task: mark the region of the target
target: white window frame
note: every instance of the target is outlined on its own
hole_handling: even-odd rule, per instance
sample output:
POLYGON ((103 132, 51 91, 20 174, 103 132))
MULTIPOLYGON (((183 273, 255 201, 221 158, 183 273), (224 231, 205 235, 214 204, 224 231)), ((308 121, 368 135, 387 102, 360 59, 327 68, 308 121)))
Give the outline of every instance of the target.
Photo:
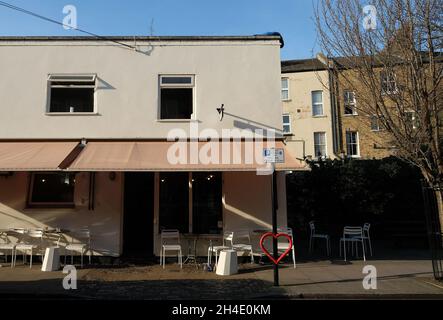
POLYGON ((380 78, 381 90, 382 94, 386 95, 393 94, 397 94, 398 92, 398 85, 396 79, 396 75, 392 72, 390 73, 386 71, 381 71, 380 74, 380 78), (385 90, 385 83, 386 85, 386 89, 390 88, 390 84, 394 84, 395 89, 391 90, 385 90))
POLYGON ((311 98, 312 112, 312 116, 315 117, 324 117, 324 103, 323 90, 313 90, 315 91, 311 91, 311 98), (320 93, 321 95, 321 103, 314 103, 314 93, 320 93), (314 114, 314 110, 315 110, 314 106, 320 106, 321 104, 321 109, 322 113, 320 114, 314 114))
POLYGON ((353 116, 358 115, 356 107, 357 105, 355 91, 349 90, 345 90, 344 93, 344 115, 347 116, 353 116), (348 99, 349 95, 350 94, 354 95, 353 96, 353 100, 352 101, 348 99), (352 113, 346 113, 347 108, 352 110, 352 113))
POLYGON ((360 158, 360 149, 359 136, 359 132, 357 131, 346 131, 346 146, 347 156, 350 158, 360 158), (349 146, 347 137, 348 133, 354 133, 356 134, 356 138, 357 154, 355 155, 350 155, 349 152, 349 146))
POLYGON ((281 84, 284 82, 282 81, 286 81, 287 86, 285 89, 282 85, 281 88, 281 100, 284 101, 290 101, 290 84, 289 86, 290 81, 288 77, 284 77, 282 78, 281 79, 281 84), (284 91, 287 92, 287 99, 283 98, 283 93, 284 91))
POLYGON ((324 131, 317 131, 319 132, 314 132, 314 158, 326 158, 328 154, 327 137, 327 133, 324 131), (325 154, 321 156, 318 156, 316 152, 316 146, 322 146, 324 145, 316 144, 316 135, 318 134, 323 134, 324 136, 324 144, 325 154))
POLYGON ((97 74, 48 74, 47 81, 47 102, 45 114, 48 115, 78 116, 85 115, 93 115, 98 114, 97 97, 97 74), (75 89, 94 88, 93 107, 93 112, 50 112, 51 104, 51 92, 52 88, 66 88, 75 89), (69 85, 53 85, 52 82, 71 82, 75 84, 69 85), (94 82, 94 85, 84 85, 81 83, 86 83, 88 82, 94 82), (77 85, 74 83, 78 83, 77 85))
POLYGON ((157 122, 187 122, 196 120, 197 109, 196 100, 196 74, 159 74, 158 98, 158 103, 157 122), (161 119, 161 92, 162 88, 167 88, 171 89, 176 88, 180 89, 183 88, 188 88, 192 89, 192 104, 193 110, 190 119, 161 119), (191 77, 191 83, 174 83, 170 84, 170 83, 163 84, 162 82, 163 78, 173 78, 176 77, 191 77))
POLYGON ((283 113, 282 117, 283 125, 283 134, 286 135, 291 135, 292 133, 292 117, 290 113, 283 113), (284 118, 285 116, 289 117, 289 123, 286 123, 284 122, 284 118), (284 129, 285 125, 288 126, 289 126, 289 132, 285 132, 284 129))

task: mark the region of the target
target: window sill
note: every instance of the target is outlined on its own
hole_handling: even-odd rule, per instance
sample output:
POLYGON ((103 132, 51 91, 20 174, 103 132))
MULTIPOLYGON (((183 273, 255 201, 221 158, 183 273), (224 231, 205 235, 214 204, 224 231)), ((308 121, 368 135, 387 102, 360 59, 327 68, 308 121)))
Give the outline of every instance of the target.
POLYGON ((185 123, 196 122, 199 120, 195 119, 157 119, 156 121, 160 123, 185 123))
POLYGON ((325 115, 314 115, 311 117, 316 118, 327 118, 327 116, 325 115))
POLYGON ((46 112, 45 115, 48 116, 99 116, 100 114, 96 112, 72 112, 74 113, 68 112, 46 112))
POLYGON ((290 102, 293 100, 291 99, 283 99, 280 101, 285 102, 290 102))
POLYGON ((283 133, 283 136, 291 137, 295 135, 292 133, 283 133))
POLYGON ((381 94, 383 96, 398 95, 399 93, 398 89, 397 91, 382 91, 381 94))
POLYGON ((343 114, 344 117, 353 117, 358 116, 358 114, 343 114))

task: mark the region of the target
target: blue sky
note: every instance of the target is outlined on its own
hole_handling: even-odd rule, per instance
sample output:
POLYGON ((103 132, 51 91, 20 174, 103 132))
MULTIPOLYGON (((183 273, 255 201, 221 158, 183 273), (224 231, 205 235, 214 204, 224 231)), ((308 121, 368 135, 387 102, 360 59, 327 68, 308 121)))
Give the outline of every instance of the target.
MULTIPOLYGON (((154 35, 249 35, 277 31, 283 35, 286 44, 282 52, 282 59, 310 58, 319 50, 315 47, 316 35, 313 18, 313 0, 196 0, 76 0, 4 0, 11 4, 59 21, 63 20, 64 16, 62 10, 65 5, 71 4, 76 6, 78 17, 78 27, 93 33, 101 35, 150 35, 150 26, 153 18, 154 35)), ((65 30, 60 26, 0 6, 0 35, 77 35, 75 31, 65 30)))

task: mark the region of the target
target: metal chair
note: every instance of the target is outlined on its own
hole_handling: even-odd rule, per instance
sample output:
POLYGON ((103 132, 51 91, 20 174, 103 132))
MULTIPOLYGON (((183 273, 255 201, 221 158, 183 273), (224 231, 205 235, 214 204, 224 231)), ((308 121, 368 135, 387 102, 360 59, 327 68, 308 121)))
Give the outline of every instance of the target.
POLYGON ((365 241, 368 241, 370 252, 371 257, 373 256, 373 252, 371 240, 369 231, 370 231, 371 224, 369 223, 365 223, 363 227, 363 235, 362 239, 365 241))
POLYGON ((160 253, 160 265, 163 265, 163 268, 165 268, 165 259, 167 251, 172 251, 177 252, 178 262, 182 269, 183 265, 182 250, 180 240, 180 234, 179 230, 174 229, 166 230, 166 229, 161 231, 161 245, 162 245, 160 253))
POLYGON ((14 262, 15 247, 15 243, 12 243, 9 238, 7 232, 3 231, 4 232, 0 232, 0 251, 4 251, 3 252, 5 259, 5 263, 8 263, 8 254, 7 256, 8 251, 11 251, 11 269, 14 265, 15 261, 14 262))
POLYGON ((234 232, 230 232, 226 231, 228 232, 224 232, 223 236, 222 245, 217 246, 213 246, 211 241, 209 246, 208 249, 208 265, 211 265, 212 261, 212 254, 216 253, 215 254, 215 266, 217 266, 218 260, 218 256, 219 252, 223 250, 232 249, 233 245, 233 242, 234 232), (229 247, 227 244, 229 241, 229 247))
POLYGON ((234 235, 232 243, 232 247, 233 249, 238 251, 249 252, 249 256, 251 257, 251 264, 255 263, 254 262, 254 257, 250 234, 249 230, 241 230, 234 232, 234 235), (247 243, 233 243, 238 241, 240 238, 243 242, 245 239, 247 243))
POLYGON ((330 254, 330 239, 329 235, 316 233, 315 225, 314 221, 310 221, 309 223, 310 229, 310 235, 309 248, 309 252, 312 252, 312 250, 315 239, 324 239, 326 242, 326 246, 328 257, 330 254))
MULTIPOLYGON (((344 261, 347 261, 346 252, 347 252, 347 248, 346 243, 349 242, 351 243, 352 253, 354 248, 354 243, 358 244, 359 242, 362 246, 363 256, 364 261, 366 261, 365 252, 365 245, 363 237, 363 231, 362 227, 352 227, 348 226, 344 228, 343 232, 343 236, 340 240, 340 256, 342 256, 342 245, 343 243, 344 261)), ((357 257, 358 257, 358 248, 356 244, 355 248, 357 257)))
POLYGON ((41 255, 43 261, 44 252, 44 248, 43 241, 44 234, 43 230, 37 229, 24 230, 22 229, 15 229, 15 232, 22 233, 26 236, 26 240, 21 239, 15 244, 14 265, 15 267, 17 257, 17 253, 20 252, 23 254, 23 263, 26 264, 27 260, 28 252, 30 257, 30 268, 32 268, 33 257, 34 253, 41 255))
MULTIPOLYGON (((278 232, 281 233, 285 233, 289 235, 292 241, 292 250, 291 248, 292 253, 292 257, 294 269, 296 268, 295 251, 294 241, 293 236, 292 228, 286 227, 281 227, 283 228, 278 228, 278 232)), ((278 242, 277 246, 278 250, 278 252, 284 252, 288 249, 289 245, 289 243, 287 242, 278 242)))
POLYGON ((71 253, 71 264, 73 264, 73 252, 78 252, 81 256, 81 267, 83 267, 83 257, 85 253, 89 251, 89 264, 91 264, 92 256, 93 252, 91 246, 91 234, 89 229, 85 228, 83 229, 75 230, 70 232, 71 242, 67 244, 65 248, 64 262, 66 265, 66 257, 67 253, 71 253))

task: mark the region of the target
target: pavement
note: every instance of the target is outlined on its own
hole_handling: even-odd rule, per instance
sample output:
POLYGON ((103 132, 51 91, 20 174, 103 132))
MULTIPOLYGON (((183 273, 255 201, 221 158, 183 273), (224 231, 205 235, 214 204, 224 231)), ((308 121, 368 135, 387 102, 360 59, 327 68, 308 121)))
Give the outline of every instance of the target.
POLYGON ((148 299, 152 300, 167 299, 185 300, 206 299, 321 299, 329 298, 362 299, 409 298, 443 299, 443 284, 432 279, 432 266, 430 261, 425 259, 406 259, 396 260, 381 259, 365 261, 357 260, 345 264, 342 260, 334 261, 324 260, 299 262, 295 270, 289 262, 279 266, 280 287, 273 286, 273 266, 246 263, 239 265, 239 274, 223 277, 204 270, 202 266, 186 265, 181 269, 172 261, 163 270, 158 264, 138 265, 94 266, 77 270, 77 290, 65 290, 62 285, 65 275, 62 271, 52 272, 40 272, 40 264, 35 264, 31 270, 28 266, 18 266, 14 269, 4 264, 0 269, 0 299, 148 299), (363 268, 368 265, 375 266, 378 288, 366 290, 363 285, 363 268))

